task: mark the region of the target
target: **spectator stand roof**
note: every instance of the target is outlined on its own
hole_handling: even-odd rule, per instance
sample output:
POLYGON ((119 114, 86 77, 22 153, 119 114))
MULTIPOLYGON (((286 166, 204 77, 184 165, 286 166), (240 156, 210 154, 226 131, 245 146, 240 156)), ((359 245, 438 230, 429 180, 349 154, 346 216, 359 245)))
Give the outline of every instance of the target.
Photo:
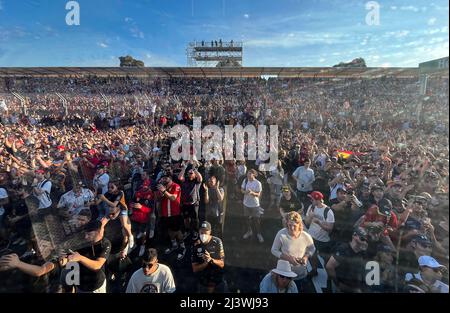
POLYGON ((169 78, 174 77, 194 77, 199 78, 216 77, 234 77, 238 78, 268 76, 276 76, 280 78, 293 78, 297 77, 322 78, 347 78, 351 77, 372 78, 385 76, 390 77, 419 77, 419 68, 404 68, 400 67, 380 68, 373 67, 361 68, 316 67, 252 67, 230 68, 202 67, 145 67, 141 68, 121 67, 11 67, 0 67, 0 77, 46 76, 50 77, 91 76, 141 76, 169 78))

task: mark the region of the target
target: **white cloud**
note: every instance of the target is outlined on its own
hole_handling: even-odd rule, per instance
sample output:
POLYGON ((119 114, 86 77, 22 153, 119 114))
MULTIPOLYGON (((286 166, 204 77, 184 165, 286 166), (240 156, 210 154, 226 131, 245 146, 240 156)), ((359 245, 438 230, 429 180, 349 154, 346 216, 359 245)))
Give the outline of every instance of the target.
POLYGON ((390 6, 391 10, 397 10, 397 6, 391 6, 391 8, 390 6))
POLYGON ((421 10, 417 7, 411 5, 409 6, 404 6, 400 7, 400 10, 407 11, 419 12, 417 11, 421 10))
POLYGON ((249 14, 244 14, 244 18, 248 19, 250 17, 249 14))
POLYGON ((259 38, 255 38, 245 41, 245 45, 248 47, 271 48, 290 48, 307 46, 314 45, 327 45, 341 43, 345 41, 347 36, 342 34, 336 33, 319 33, 297 32, 290 32, 292 33, 278 34, 271 36, 267 36, 259 38))
POLYGON ((319 63, 323 63, 327 60, 324 58, 320 58, 319 61, 319 63))
POLYGON ((103 48, 108 48, 108 45, 102 42, 97 43, 98 45, 99 46, 103 48))
POLYGON ((392 67, 392 64, 390 62, 386 62, 380 65, 382 67, 392 67))
POLYGON ((390 37, 399 38, 406 37, 411 32, 408 30, 401 30, 399 31, 395 31, 385 32, 384 37, 385 37, 392 38, 390 37))
POLYGON ((435 24, 437 19, 434 17, 433 17, 429 19, 427 23, 430 27, 431 26, 435 24))
POLYGON ((425 31, 426 36, 427 35, 431 35, 436 34, 441 32, 441 29, 440 28, 437 28, 433 29, 429 29, 425 31))
POLYGON ((130 17, 125 17, 125 19, 124 19, 126 23, 131 25, 129 29, 130 33, 131 33, 132 37, 143 39, 145 38, 145 37, 144 33, 140 30, 136 22, 130 17))

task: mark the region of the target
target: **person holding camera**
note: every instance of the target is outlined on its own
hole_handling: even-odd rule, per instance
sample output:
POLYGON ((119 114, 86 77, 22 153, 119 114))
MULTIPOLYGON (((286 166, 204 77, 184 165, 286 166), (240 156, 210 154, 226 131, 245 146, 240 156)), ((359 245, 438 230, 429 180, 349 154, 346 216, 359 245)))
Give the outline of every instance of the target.
POLYGON ((351 189, 347 190, 343 188, 338 188, 336 193, 337 197, 330 201, 331 207, 334 213, 335 218, 335 222, 334 231, 332 236, 334 240, 339 242, 349 240, 347 239, 351 237, 353 230, 355 224, 361 216, 365 214, 366 211, 363 208, 362 204, 351 189))
POLYGON ((199 231, 199 240, 195 241, 192 251, 191 259, 193 272, 197 274, 198 278, 198 293, 222 293, 227 292, 227 285, 224 279, 224 261, 225 255, 222 240, 217 237, 211 235, 211 224, 206 221, 201 223, 199 231))
POLYGON ((104 237, 104 226, 109 221, 105 218, 100 221, 94 219, 85 226, 85 239, 89 245, 75 252, 70 251, 70 253, 63 260, 61 265, 64 266, 69 262, 76 262, 80 264, 80 285, 76 287, 77 293, 106 293, 107 281, 105 271, 105 265, 111 251, 111 243, 108 239, 104 237))
POLYGON ((165 254, 169 254, 181 248, 180 252, 177 256, 177 260, 183 259, 186 252, 186 248, 183 239, 182 229, 183 219, 181 211, 181 187, 176 183, 172 181, 172 176, 165 175, 161 177, 157 186, 157 198, 161 203, 160 219, 163 230, 167 231, 171 242, 171 246, 165 250, 165 254))

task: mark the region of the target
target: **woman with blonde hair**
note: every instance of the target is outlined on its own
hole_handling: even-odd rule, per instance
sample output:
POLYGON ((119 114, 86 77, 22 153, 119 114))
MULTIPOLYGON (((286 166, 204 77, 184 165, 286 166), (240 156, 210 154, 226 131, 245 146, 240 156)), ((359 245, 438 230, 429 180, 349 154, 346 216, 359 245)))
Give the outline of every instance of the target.
POLYGON ((307 276, 307 270, 306 266, 309 258, 315 253, 315 246, 312 238, 308 233, 303 230, 303 223, 301 215, 298 212, 292 211, 286 215, 286 227, 280 230, 277 234, 274 240, 271 251, 273 255, 279 259, 288 261, 292 267, 292 271, 298 275, 294 280, 296 283, 299 291, 302 290, 301 286, 307 276))

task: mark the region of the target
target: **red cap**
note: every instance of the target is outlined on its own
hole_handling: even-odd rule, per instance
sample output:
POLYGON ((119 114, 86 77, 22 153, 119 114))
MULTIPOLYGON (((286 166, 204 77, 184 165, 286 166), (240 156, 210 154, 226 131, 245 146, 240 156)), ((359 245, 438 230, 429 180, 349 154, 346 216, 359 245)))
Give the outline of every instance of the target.
POLYGON ((56 150, 63 151, 65 150, 65 146, 61 145, 60 145, 56 147, 58 149, 56 150))
POLYGON ((323 200, 324 198, 323 194, 321 192, 317 191, 312 191, 314 192, 311 192, 308 196, 313 199, 316 200, 323 200))
POLYGON ((34 171, 36 172, 34 173, 39 174, 45 174, 45 171, 42 169, 38 169, 34 171))

